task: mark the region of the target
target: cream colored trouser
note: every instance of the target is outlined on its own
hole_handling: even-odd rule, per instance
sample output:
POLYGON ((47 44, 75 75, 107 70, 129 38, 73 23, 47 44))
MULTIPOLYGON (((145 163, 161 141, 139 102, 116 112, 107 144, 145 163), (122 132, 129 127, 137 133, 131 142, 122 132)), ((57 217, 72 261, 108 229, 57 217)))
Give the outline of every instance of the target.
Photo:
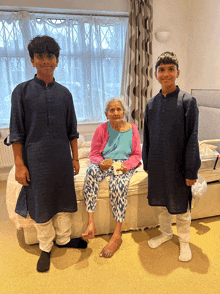
POLYGON ((45 223, 34 223, 34 225, 37 231, 37 236, 39 243, 39 247, 42 251, 49 252, 51 251, 53 245, 53 241, 56 236, 56 243, 59 245, 63 245, 67 244, 70 240, 71 233, 72 217, 72 213, 60 212, 62 213, 57 213, 52 219, 45 223))
MULTIPOLYGON (((182 214, 177 214, 176 217, 176 223, 177 231, 179 238, 179 242, 182 243, 189 243, 190 238, 190 234, 191 214, 189 208, 186 213, 182 214)), ((165 207, 158 207, 160 211, 159 217, 160 229, 163 235, 171 235, 173 234, 172 225, 172 216, 165 207)))

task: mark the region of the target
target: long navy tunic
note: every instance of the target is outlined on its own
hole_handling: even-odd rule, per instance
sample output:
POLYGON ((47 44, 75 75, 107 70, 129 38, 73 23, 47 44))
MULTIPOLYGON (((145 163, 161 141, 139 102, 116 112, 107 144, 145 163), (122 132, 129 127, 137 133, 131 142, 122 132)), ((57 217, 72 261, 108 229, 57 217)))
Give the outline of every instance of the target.
POLYGON ((148 200, 150 206, 163 206, 167 208, 170 214, 180 214, 185 213, 192 200, 191 187, 186 186, 185 179, 196 179, 198 170, 201 164, 199 155, 198 136, 198 109, 196 99, 186 92, 181 105, 178 100, 178 94, 180 90, 177 86, 175 91, 164 97, 161 92, 147 102, 145 111, 144 134, 144 138, 142 154, 143 160, 144 170, 148 172, 148 200))
POLYGON ((21 142, 23 147, 23 156, 24 162, 28 169, 30 174, 30 182, 29 186, 23 186, 19 195, 15 212, 25 217, 28 211, 32 219, 39 223, 43 223, 48 221, 56 214, 60 212, 73 212, 77 211, 77 205, 75 191, 73 170, 70 147, 70 141, 79 137, 77 130, 77 122, 73 103, 72 96, 68 89, 54 81, 46 86, 45 82, 39 79, 35 76, 32 80, 19 84, 14 90, 12 94, 12 102, 10 126, 10 143, 17 141, 21 142))

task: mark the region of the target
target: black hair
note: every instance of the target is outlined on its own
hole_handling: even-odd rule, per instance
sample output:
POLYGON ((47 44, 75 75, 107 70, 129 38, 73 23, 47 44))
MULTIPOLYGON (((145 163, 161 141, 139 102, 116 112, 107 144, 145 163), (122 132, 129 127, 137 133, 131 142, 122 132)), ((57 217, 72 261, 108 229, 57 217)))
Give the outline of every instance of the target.
POLYGON ((157 69, 160 65, 161 64, 172 64, 176 65, 178 71, 179 65, 178 60, 176 55, 172 52, 167 51, 167 52, 162 53, 158 58, 155 66, 155 71, 157 71, 157 69))
POLYGON ((31 59, 34 59, 34 55, 35 53, 42 54, 44 53, 53 54, 57 57, 55 58, 59 58, 60 48, 59 44, 51 37, 46 35, 42 36, 37 36, 31 40, 28 46, 29 55, 31 59))

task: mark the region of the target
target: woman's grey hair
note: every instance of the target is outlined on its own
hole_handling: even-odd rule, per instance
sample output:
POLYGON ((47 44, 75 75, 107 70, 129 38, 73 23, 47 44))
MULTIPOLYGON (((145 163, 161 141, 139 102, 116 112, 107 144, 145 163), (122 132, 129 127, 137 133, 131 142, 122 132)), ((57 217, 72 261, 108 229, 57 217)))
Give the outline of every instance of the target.
POLYGON ((114 98, 110 98, 106 103, 105 106, 105 110, 106 114, 108 112, 110 103, 115 102, 120 102, 125 116, 126 118, 128 115, 128 108, 124 101, 124 99, 122 96, 121 98, 117 97, 112 97, 114 98))

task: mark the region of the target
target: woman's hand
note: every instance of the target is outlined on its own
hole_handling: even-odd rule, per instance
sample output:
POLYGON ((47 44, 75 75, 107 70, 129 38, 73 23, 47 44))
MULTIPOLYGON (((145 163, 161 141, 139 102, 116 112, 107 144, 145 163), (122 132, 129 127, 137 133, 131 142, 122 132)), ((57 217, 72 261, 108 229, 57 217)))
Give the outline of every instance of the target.
POLYGON ((111 167, 113 162, 112 163, 112 159, 106 159, 99 162, 99 164, 100 168, 105 171, 106 171, 111 167))
POLYGON ((24 165, 16 165, 15 168, 15 178, 18 183, 24 186, 29 186, 30 178, 29 172, 26 166, 24 165))
POLYGON ((73 158, 72 162, 74 171, 74 175, 75 175, 79 174, 80 164, 79 166, 79 161, 78 160, 74 160, 73 158))
POLYGON ((122 167, 116 170, 119 171, 123 171, 121 172, 126 173, 128 170, 126 166, 122 163, 121 166, 122 167))

